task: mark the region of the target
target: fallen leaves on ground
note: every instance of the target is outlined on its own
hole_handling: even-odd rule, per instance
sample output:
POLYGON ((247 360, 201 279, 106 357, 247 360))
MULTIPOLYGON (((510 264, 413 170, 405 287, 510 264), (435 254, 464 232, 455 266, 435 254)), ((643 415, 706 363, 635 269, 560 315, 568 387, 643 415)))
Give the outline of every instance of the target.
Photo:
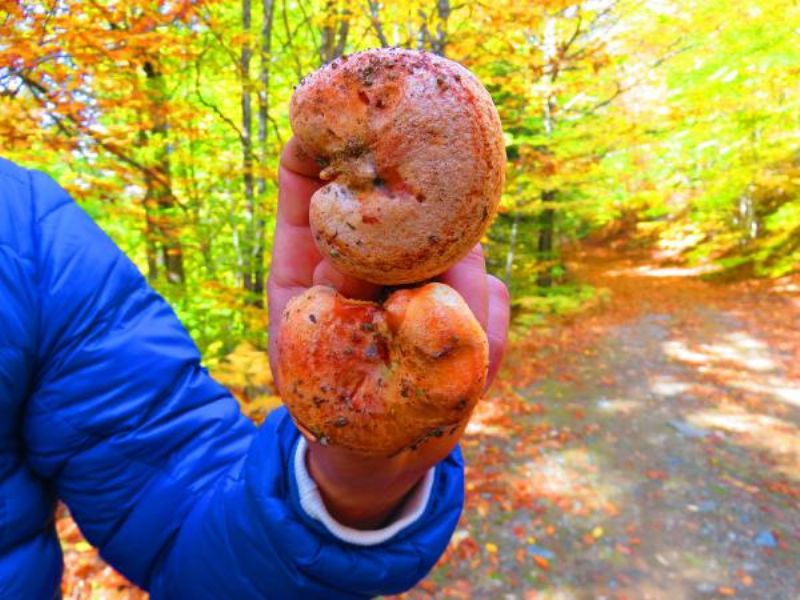
MULTIPOLYGON (((461 522, 437 568, 405 598, 581 598, 592 593, 610 598, 663 597, 779 597, 786 589, 800 589, 796 566, 800 556, 800 401, 793 404, 793 390, 800 389, 800 278, 719 286, 690 277, 651 278, 646 255, 618 256, 592 249, 573 258, 572 268, 581 281, 608 290, 611 301, 569 321, 553 321, 514 342, 501 377, 478 407, 462 442, 466 463, 466 506, 461 522)), ((69 600, 98 598, 138 600, 147 597, 114 572, 83 539, 63 508, 57 521, 65 554, 64 596, 69 600)), ((214 372, 235 391, 246 412, 257 420, 275 404, 264 354, 244 345, 214 372)))

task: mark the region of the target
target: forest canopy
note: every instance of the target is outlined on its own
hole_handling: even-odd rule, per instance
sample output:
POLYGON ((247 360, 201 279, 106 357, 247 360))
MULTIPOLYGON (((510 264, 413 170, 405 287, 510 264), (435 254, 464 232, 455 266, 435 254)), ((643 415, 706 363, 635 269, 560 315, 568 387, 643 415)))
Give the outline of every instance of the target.
POLYGON ((800 4, 792 0, 599 0, 479 1, 417 0, 398 2, 327 0, 155 1, 55 0, 35 2, 4 1, 0 21, 0 138, 3 157, 54 176, 124 250, 173 305, 207 357, 225 355, 243 339, 265 347, 266 318, 264 296, 276 202, 276 170, 280 149, 290 136, 288 102, 295 85, 307 73, 338 56, 371 47, 401 46, 428 50, 462 62, 482 79, 498 106, 504 126, 509 164, 501 211, 486 240, 491 270, 510 284, 518 310, 532 309, 540 298, 582 298, 586 290, 571 288, 560 250, 587 235, 602 241, 621 235, 657 247, 665 259, 702 266, 711 277, 783 276, 800 266, 800 4))

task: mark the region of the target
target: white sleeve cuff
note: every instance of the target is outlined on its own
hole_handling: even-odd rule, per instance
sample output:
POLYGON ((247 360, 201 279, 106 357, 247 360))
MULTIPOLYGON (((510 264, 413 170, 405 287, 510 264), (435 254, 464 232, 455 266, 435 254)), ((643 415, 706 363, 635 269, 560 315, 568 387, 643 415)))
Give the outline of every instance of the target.
POLYGON ((396 520, 384 528, 376 530, 360 530, 348 527, 337 522, 327 511, 317 486, 306 468, 307 441, 301 437, 296 447, 294 458, 294 468, 301 506, 308 516, 319 521, 335 536, 345 542, 356 545, 365 546, 381 544, 420 518, 426 507, 433 487, 435 466, 429 470, 406 501, 396 520))

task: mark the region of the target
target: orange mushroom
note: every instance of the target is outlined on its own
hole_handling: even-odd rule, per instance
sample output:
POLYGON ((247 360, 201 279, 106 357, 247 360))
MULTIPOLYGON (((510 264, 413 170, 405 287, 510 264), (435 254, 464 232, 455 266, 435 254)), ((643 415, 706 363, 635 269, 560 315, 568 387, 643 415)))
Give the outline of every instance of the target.
POLYGON ((443 284, 431 283, 418 288, 394 291, 383 304, 346 299, 329 287, 316 286, 291 300, 284 311, 278 342, 279 359, 278 364, 283 400, 299 427, 316 441, 364 454, 390 456, 408 448, 415 448, 433 438, 460 435, 486 383, 488 360, 487 336, 458 292, 443 284))
POLYGON ((438 275, 464 257, 481 238, 495 214, 504 183, 505 147, 499 116, 488 92, 468 70, 453 61, 427 53, 394 48, 370 50, 335 60, 303 80, 292 97, 289 120, 302 148, 322 166, 320 177, 329 183, 314 194, 310 208, 310 223, 319 249, 340 271, 374 283, 390 285, 418 282, 438 275))

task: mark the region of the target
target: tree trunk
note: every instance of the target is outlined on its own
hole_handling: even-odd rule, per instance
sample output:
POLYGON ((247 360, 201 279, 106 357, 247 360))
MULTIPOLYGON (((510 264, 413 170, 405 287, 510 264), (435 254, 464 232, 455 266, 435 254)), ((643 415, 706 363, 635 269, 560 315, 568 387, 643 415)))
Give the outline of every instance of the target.
POLYGON ((739 196, 738 209, 738 218, 740 226, 744 233, 739 240, 739 245, 744 248, 757 237, 759 232, 759 224, 756 216, 752 193, 752 186, 748 186, 742 195, 739 196))
MULTIPOLYGON (((555 17, 548 17, 545 26, 543 45, 543 55, 545 67, 549 84, 543 99, 543 121, 545 132, 548 138, 552 137, 555 126, 554 109, 556 105, 555 93, 553 88, 558 75, 558 69, 556 64, 557 56, 556 21, 555 17)), ((549 263, 553 260, 555 228, 555 210, 551 206, 547 206, 541 211, 539 219, 538 256, 549 264, 547 269, 538 273, 537 280, 537 285, 547 288, 551 287, 553 282, 549 263)), ((541 197, 542 203, 551 203, 555 201, 557 194, 557 190, 543 190, 541 197)))
POLYGON ((435 36, 431 34, 427 23, 428 16, 425 10, 420 10, 421 23, 418 36, 418 49, 423 50, 427 48, 432 52, 441 56, 445 56, 448 39, 447 30, 448 20, 452 11, 449 0, 436 0, 436 31, 435 36))
POLYGON ((264 306, 265 274, 264 264, 265 258, 265 208, 267 163, 269 158, 268 141, 270 71, 272 26, 274 15, 274 0, 262 0, 262 16, 261 41, 259 60, 260 67, 258 96, 258 146, 259 150, 256 183, 257 201, 254 214, 251 290, 253 304, 259 307, 264 306))
POLYGON ((519 211, 515 211, 512 225, 506 261, 505 274, 504 280, 507 287, 510 287, 511 280, 514 261, 515 249, 520 213, 519 211))
POLYGON ((448 42, 447 31, 448 20, 451 13, 451 8, 449 0, 437 0, 437 12, 438 18, 436 35, 432 43, 432 48, 433 52, 441 56, 445 56, 446 52, 446 47, 448 42))
POLYGON ((320 54, 321 64, 325 64, 342 55, 346 46, 350 25, 351 11, 347 8, 340 10, 338 9, 336 0, 327 0, 324 11, 327 19, 321 31, 320 54))
POLYGON ((151 186, 151 179, 149 175, 145 175, 147 193, 144 203, 146 226, 146 253, 148 268, 147 278, 151 282, 157 281, 159 274, 158 245, 157 240, 159 236, 155 222, 155 218, 156 206, 149 191, 151 186))
POLYGON ((205 279, 216 279, 216 268, 213 255, 213 248, 214 238, 204 220, 203 209, 203 196, 198 187, 197 170, 197 160, 194 142, 189 141, 188 145, 189 151, 189 160, 187 166, 189 177, 189 183, 188 187, 191 205, 192 222, 202 258, 205 271, 205 279))
MULTIPOLYGON (((548 263, 548 267, 545 271, 540 271, 537 277, 537 284, 541 287, 548 288, 552 286, 553 281, 549 264, 554 257, 555 215, 555 209, 548 206, 541 211, 539 219, 539 223, 538 254, 540 258, 548 263)), ((542 203, 553 203, 556 199, 556 190, 547 190, 542 193, 542 203)))
MULTIPOLYGON (((185 282, 183 259, 183 252, 178 225, 177 204, 171 188, 170 160, 168 142, 168 110, 166 105, 167 97, 163 75, 156 60, 147 60, 143 67, 146 76, 152 126, 147 137, 147 144, 155 148, 155 159, 152 171, 155 175, 146 174, 146 195, 144 203, 147 221, 148 234, 156 234, 155 244, 160 244, 161 259, 168 282, 181 285, 185 282)), ((156 259, 158 253, 157 246, 148 245, 148 263, 151 278, 155 279, 158 274, 156 259)))
POLYGON ((252 55, 252 49, 250 40, 252 17, 252 9, 250 0, 242 0, 242 26, 245 37, 241 50, 240 61, 241 93, 241 117, 242 121, 241 134, 245 219, 245 233, 242 237, 241 242, 244 261, 243 280, 243 287, 247 292, 254 293, 253 256, 256 212, 255 191, 253 167, 252 120, 252 85, 250 75, 250 66, 252 55))
POLYGON ((380 4, 379 0, 368 0, 368 4, 370 12, 370 16, 371 24, 382 47, 389 47, 390 45, 384 31, 380 13, 380 4))
POLYGON ((241 247, 240 233, 238 228, 238 224, 235 218, 230 219, 232 235, 232 241, 236 263, 235 281, 236 285, 243 285, 245 269, 244 258, 244 254, 241 247))

